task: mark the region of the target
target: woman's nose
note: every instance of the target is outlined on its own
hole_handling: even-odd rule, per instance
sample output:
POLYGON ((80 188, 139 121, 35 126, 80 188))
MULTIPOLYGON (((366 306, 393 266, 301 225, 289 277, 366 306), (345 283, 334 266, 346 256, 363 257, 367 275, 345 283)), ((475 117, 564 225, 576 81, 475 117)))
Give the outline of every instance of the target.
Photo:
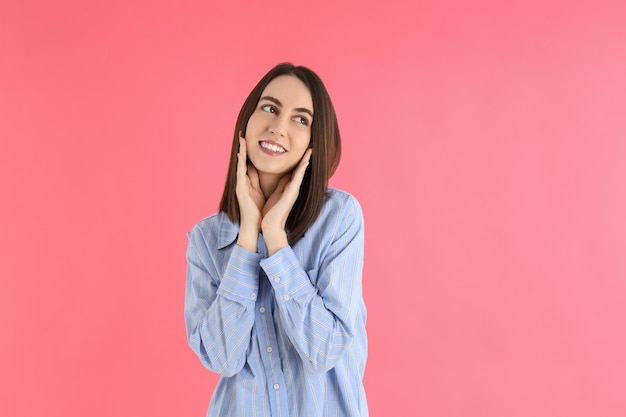
POLYGON ((268 129, 269 132, 275 135, 284 136, 286 132, 286 121, 282 119, 284 118, 278 117, 276 117, 269 126, 268 129))

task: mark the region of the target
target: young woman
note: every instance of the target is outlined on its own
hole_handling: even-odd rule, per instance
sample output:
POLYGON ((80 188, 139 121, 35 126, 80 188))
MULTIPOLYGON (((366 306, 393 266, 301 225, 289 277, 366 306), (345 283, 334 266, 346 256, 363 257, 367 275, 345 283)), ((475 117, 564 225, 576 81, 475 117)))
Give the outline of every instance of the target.
POLYGON ((366 315, 361 286, 364 236, 362 211, 356 199, 347 193, 328 187, 328 180, 338 166, 341 148, 339 131, 333 106, 326 89, 317 75, 306 67, 280 64, 269 71, 254 88, 244 103, 236 123, 228 174, 219 212, 199 222, 188 234, 185 316, 189 344, 205 367, 221 375, 206 416, 358 417, 369 415, 362 381, 367 356, 366 315))

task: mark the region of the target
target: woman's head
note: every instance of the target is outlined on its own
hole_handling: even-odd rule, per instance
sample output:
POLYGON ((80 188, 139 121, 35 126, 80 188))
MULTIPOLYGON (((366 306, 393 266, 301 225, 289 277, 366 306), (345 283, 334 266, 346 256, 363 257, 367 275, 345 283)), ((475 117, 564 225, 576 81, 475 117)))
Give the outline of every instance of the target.
POLYGON ((292 172, 295 166, 300 162, 311 143, 311 129, 314 118, 312 98, 309 88, 295 76, 287 75, 282 75, 273 79, 263 91, 257 105, 248 120, 244 134, 248 159, 256 169, 261 180, 261 187, 266 197, 273 192, 281 177, 292 172))
MULTIPOLYGON (((239 221, 239 208, 235 194, 237 154, 239 146, 239 134, 246 135, 251 117, 259 111, 259 107, 267 105, 264 93, 272 81, 277 81, 271 85, 276 85, 279 77, 294 77, 308 89, 312 105, 312 115, 309 119, 310 139, 308 146, 314 150, 301 187, 300 193, 287 221, 290 239, 293 243, 300 238, 320 213, 325 197, 329 179, 335 171, 340 161, 341 148, 340 135, 334 107, 326 89, 320 78, 312 71, 306 67, 283 63, 271 69, 254 87, 245 101, 239 113, 234 130, 229 167, 226 184, 220 205, 220 210, 226 213, 232 221, 239 221)), ((306 111, 302 116, 307 117, 306 111)))

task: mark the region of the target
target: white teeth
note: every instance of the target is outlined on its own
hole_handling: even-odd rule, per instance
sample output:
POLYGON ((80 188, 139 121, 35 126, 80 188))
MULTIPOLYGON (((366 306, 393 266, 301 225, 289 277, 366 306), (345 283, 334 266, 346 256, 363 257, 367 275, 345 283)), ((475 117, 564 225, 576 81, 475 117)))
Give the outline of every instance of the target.
POLYGON ((276 145, 265 142, 261 142, 261 146, 265 148, 274 152, 278 152, 283 153, 285 152, 285 149, 276 145))

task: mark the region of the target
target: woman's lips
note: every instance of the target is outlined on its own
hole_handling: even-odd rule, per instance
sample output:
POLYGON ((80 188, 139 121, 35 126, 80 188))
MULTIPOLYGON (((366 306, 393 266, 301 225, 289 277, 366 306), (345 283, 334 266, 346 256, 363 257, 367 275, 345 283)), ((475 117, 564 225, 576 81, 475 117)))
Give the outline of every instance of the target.
POLYGON ((274 142, 270 141, 260 141, 259 144, 260 147, 263 152, 269 155, 276 156, 282 155, 286 153, 286 152, 285 148, 278 144, 274 142))

